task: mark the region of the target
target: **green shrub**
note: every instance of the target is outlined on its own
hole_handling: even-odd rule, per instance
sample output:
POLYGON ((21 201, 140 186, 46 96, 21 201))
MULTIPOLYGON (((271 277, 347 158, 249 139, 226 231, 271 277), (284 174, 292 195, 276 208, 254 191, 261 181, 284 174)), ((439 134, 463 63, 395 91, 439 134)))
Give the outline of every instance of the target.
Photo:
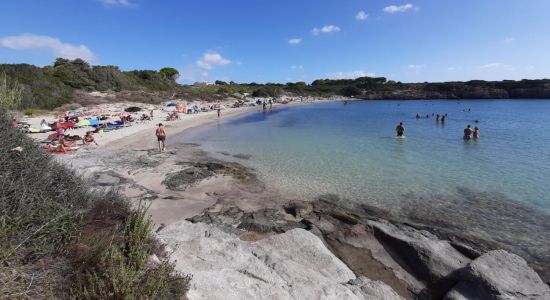
POLYGON ((9 80, 5 72, 0 75, 0 109, 2 108, 10 110, 18 108, 21 102, 23 89, 17 81, 9 80))
POLYGON ((72 171, 53 159, 31 139, 20 132, 11 128, 7 114, 0 110, 0 159, 0 284, 0 298, 55 298, 88 299, 179 299, 187 289, 191 277, 176 274, 173 266, 163 254, 157 241, 150 235, 151 225, 144 208, 131 209, 126 200, 113 191, 108 192, 92 191, 89 184, 72 171), (150 264, 149 259, 154 253, 161 258, 160 264, 150 264))

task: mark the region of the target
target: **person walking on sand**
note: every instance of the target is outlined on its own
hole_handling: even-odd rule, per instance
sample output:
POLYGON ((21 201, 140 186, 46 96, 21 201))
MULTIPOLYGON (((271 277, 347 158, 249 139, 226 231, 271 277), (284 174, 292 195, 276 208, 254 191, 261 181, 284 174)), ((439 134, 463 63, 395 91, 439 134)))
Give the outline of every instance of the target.
POLYGON ((400 137, 404 136, 405 126, 404 128, 403 122, 400 122, 398 126, 396 128, 397 137, 400 137))
POLYGON ((470 140, 471 139, 472 131, 471 127, 472 126, 468 125, 467 126, 464 130, 464 137, 462 137, 466 140, 470 140))
POLYGON ((159 150, 160 152, 164 152, 165 151, 165 147, 166 133, 164 127, 162 123, 160 123, 159 122, 158 127, 156 130, 156 134, 158 142, 159 150))
POLYGON ((221 116, 221 106, 219 103, 217 106, 217 115, 219 119, 221 116))
POLYGON ((154 118, 153 116, 154 110, 151 110, 150 113, 150 117, 152 121, 154 118))

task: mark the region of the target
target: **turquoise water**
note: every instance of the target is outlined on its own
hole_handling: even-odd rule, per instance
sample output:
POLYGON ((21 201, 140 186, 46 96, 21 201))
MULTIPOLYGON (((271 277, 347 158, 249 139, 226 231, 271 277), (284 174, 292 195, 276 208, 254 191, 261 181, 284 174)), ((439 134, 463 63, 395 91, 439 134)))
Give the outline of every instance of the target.
POLYGON ((266 112, 258 111, 239 118, 192 130, 181 137, 187 142, 195 142, 221 158, 233 160, 255 168, 268 184, 287 193, 304 197, 315 197, 322 194, 334 193, 349 200, 391 208, 411 198, 430 199, 457 197, 464 190, 487 193, 542 210, 550 210, 550 101, 532 100, 406 101, 376 101, 338 102, 278 108, 266 112), (463 141, 462 132, 467 123, 479 127, 481 135, 479 140, 463 141), (405 123, 406 130, 404 139, 395 138, 395 126, 401 121, 405 123), (431 113, 448 114, 445 123, 437 123, 431 113), (250 159, 236 159, 226 153, 250 155, 250 159), (415 118, 416 112, 425 117, 419 120, 415 118))
POLYGON ((371 213, 375 211, 383 216, 430 227, 449 235, 462 238, 486 249, 506 249, 523 257, 549 282, 550 275, 550 100, 524 100, 408 101, 376 101, 338 102, 278 108, 266 112, 258 111, 241 117, 194 129, 174 139, 173 143, 190 142, 197 143, 212 155, 221 159, 235 161, 254 168, 266 184, 292 199, 311 200, 323 194, 336 194, 371 213), (463 129, 467 124, 479 127, 481 135, 478 141, 462 139, 463 129), (405 122, 406 139, 395 138, 395 127, 400 122, 405 122), (437 123, 431 113, 448 114, 445 124, 437 123), (417 120, 416 113, 425 117, 417 120))

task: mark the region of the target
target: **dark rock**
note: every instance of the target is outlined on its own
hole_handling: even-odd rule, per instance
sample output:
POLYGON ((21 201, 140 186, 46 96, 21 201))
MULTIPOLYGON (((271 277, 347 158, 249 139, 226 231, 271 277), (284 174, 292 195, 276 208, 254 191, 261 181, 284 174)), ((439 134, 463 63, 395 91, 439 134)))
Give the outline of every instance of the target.
POLYGON ((246 160, 250 159, 253 156, 249 154, 236 154, 234 155, 233 156, 233 157, 246 160))
POLYGON ((241 222, 236 228, 243 229, 248 231, 261 232, 271 232, 282 233, 290 230, 296 228, 300 228, 304 229, 307 227, 303 223, 292 221, 287 220, 287 218, 280 210, 274 209, 264 209, 251 213, 247 213, 241 218, 241 222))
POLYGON ((168 189, 178 191, 184 191, 191 186, 197 184, 201 181, 214 175, 213 172, 206 169, 194 167, 190 167, 188 168, 174 173, 168 174, 163 182, 162 182, 168 189))

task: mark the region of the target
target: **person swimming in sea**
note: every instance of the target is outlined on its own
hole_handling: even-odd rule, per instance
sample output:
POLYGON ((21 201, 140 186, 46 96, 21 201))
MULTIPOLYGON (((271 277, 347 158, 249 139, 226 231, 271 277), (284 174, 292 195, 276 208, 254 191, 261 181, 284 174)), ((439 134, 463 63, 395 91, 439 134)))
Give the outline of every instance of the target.
POLYGON ((400 122, 398 126, 396 128, 397 137, 401 137, 404 136, 405 127, 404 126, 403 122, 400 122))
POLYGON ((436 122, 439 122, 440 120, 440 116, 438 113, 436 116, 436 122))
POLYGON ((420 119, 421 117, 418 112, 416 115, 416 119, 420 119))
POLYGON ((441 122, 444 123, 446 118, 446 115, 442 115, 444 116, 441 116, 441 122))
POLYGON ((466 140, 470 140, 471 139, 472 131, 471 127, 472 126, 468 125, 467 126, 464 130, 464 137, 462 137, 466 140))

